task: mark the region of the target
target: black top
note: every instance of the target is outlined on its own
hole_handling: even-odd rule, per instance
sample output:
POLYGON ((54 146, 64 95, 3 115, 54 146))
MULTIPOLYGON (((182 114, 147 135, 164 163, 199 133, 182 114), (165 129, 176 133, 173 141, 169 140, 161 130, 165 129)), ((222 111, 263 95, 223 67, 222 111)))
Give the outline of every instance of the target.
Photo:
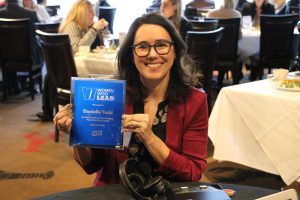
MULTIPOLYGON (((166 141, 166 128, 167 112, 167 108, 168 106, 167 101, 163 101, 158 104, 158 107, 156 115, 154 121, 152 125, 152 129, 153 133, 159 137, 162 141, 166 141)), ((139 160, 140 161, 145 161, 149 164, 151 165, 152 169, 155 169, 159 167, 159 166, 154 160, 143 143, 142 144, 134 134, 130 141, 129 148, 129 152, 131 147, 138 147, 138 152, 133 156, 136 156, 139 160)), ((144 113, 144 104, 142 103, 136 103, 134 106, 134 112, 135 114, 140 113, 144 113)), ((129 156, 130 158, 134 155, 130 154, 129 156)))
MULTIPOLYGON (((251 3, 248 2, 244 4, 242 8, 242 13, 241 11, 242 16, 250 15, 252 19, 253 20, 255 16, 256 12, 256 6, 255 2, 251 3)), ((261 10, 261 14, 269 14, 274 15, 275 13, 275 9, 273 5, 269 3, 265 3, 267 4, 263 4, 261 10)))

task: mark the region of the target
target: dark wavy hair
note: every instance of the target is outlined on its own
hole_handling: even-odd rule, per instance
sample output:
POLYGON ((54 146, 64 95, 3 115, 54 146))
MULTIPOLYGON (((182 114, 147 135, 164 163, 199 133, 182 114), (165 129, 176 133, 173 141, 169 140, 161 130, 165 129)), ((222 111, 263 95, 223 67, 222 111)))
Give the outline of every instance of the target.
POLYGON ((170 102, 175 102, 184 101, 189 94, 191 90, 191 86, 196 86, 198 78, 198 74, 193 66, 193 62, 187 54, 187 47, 181 37, 176 30, 174 25, 166 18, 160 14, 154 13, 145 14, 135 20, 131 25, 125 39, 120 48, 117 55, 118 67, 118 78, 126 80, 131 92, 129 94, 130 99, 134 102, 138 102, 142 101, 147 97, 147 93, 146 89, 141 82, 139 73, 135 66, 133 56, 133 51, 132 46, 135 38, 135 34, 140 27, 145 24, 152 24, 160 26, 164 28, 169 34, 171 38, 174 43, 175 53, 175 59, 172 67, 170 73, 170 78, 168 86, 165 97, 170 102))

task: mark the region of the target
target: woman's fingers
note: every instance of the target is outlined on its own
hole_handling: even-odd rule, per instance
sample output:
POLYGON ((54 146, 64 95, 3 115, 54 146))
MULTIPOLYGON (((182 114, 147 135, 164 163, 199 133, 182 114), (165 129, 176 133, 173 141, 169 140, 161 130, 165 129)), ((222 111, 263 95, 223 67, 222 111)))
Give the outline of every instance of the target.
POLYGON ((55 116, 53 120, 54 123, 56 127, 60 130, 64 132, 69 133, 70 130, 72 125, 72 119, 73 115, 72 110, 72 104, 68 104, 62 108, 55 116))

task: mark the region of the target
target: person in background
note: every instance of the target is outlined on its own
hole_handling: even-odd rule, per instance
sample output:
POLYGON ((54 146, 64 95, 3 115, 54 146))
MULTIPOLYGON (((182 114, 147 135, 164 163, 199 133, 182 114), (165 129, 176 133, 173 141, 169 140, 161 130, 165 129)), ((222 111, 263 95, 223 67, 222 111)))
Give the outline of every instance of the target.
MULTIPOLYGON (((223 5, 218 9, 207 13, 207 18, 222 19, 241 18, 241 13, 237 10, 235 8, 235 0, 224 0, 223 5)), ((243 64, 242 61, 238 60, 237 71, 240 75, 240 80, 243 76, 242 69, 243 64)), ((220 73, 220 71, 219 70, 218 81, 219 79, 220 88, 222 87, 223 77, 224 79, 224 74, 220 73)), ((242 37, 242 32, 241 30, 242 24, 240 25, 239 34, 239 39, 243 38, 242 37)))
POLYGON ((93 20, 95 15, 93 8, 93 5, 87 0, 77 0, 73 5, 65 20, 62 23, 59 28, 59 32, 67 33, 69 35, 73 53, 74 55, 78 50, 79 46, 91 46, 98 35, 103 45, 102 31, 108 26, 108 22, 104 19, 97 20, 94 24, 93 20))
POLYGON ((206 17, 207 11, 209 9, 214 9, 215 7, 215 2, 212 0, 194 0, 187 4, 186 5, 184 12, 184 16, 185 16, 189 19, 196 19, 196 20, 200 17, 206 17))
POLYGON ((146 13, 154 13, 152 12, 158 13, 160 12, 161 0, 153 0, 151 5, 146 8, 146 13))
MULTIPOLYGON (((75 2, 66 18, 60 26, 59 28, 59 32, 63 32, 69 34, 73 54, 76 54, 78 52, 79 46, 89 46, 93 43, 97 36, 102 38, 101 32, 108 24, 106 20, 102 19, 94 23, 93 19, 95 15, 94 13, 93 6, 89 1, 85 0, 79 0, 75 2)), ((53 117, 54 104, 53 101, 53 90, 55 89, 53 79, 50 74, 47 73, 45 77, 44 84, 44 91, 42 99, 42 112, 38 112, 36 115, 42 121, 52 121, 53 117)))
POLYGON ((24 8, 31 10, 35 10, 36 4, 33 0, 22 0, 22 4, 24 8))
POLYGON ((225 19, 234 18, 241 18, 241 13, 234 8, 235 4, 235 0, 224 0, 223 4, 220 9, 215 10, 207 12, 207 18, 225 19))
POLYGON ((237 0, 235 7, 235 9, 239 11, 240 13, 242 10, 242 8, 245 3, 249 1, 245 0, 237 0))
MULTIPOLYGON (((124 42, 117 53, 118 73, 118 78, 127 81, 126 104, 125 113, 122 117, 122 125, 125 131, 134 132, 128 148, 122 150, 89 148, 85 147, 73 147, 74 158, 88 174, 98 172, 94 185, 98 186, 110 184, 115 184, 120 182, 118 170, 120 163, 132 156, 132 144, 137 144, 138 150, 135 155, 141 161, 147 162, 153 169, 153 175, 162 175, 166 180, 181 181, 199 181, 206 166, 206 156, 208 137, 208 107, 205 93, 193 87, 197 84, 198 76, 187 53, 187 47, 172 23, 160 14, 156 13, 149 13, 138 18, 132 23, 124 42)), ((59 129, 69 133, 72 125, 72 104, 63 107, 54 118, 54 123, 59 129)))
POLYGON ((242 16, 250 15, 252 19, 253 22, 253 26, 259 26, 260 15, 263 14, 268 14, 275 15, 275 9, 273 5, 268 2, 268 0, 255 0, 251 3, 249 2, 245 3, 243 7, 242 8, 242 16))
POLYGON ((215 7, 215 2, 212 0, 192 0, 192 1, 187 4, 186 5, 186 9, 187 7, 191 8, 195 8, 208 9, 214 9, 215 7))
POLYGON ((50 23, 54 21, 52 20, 50 15, 49 14, 46 9, 47 0, 37 0, 37 4, 35 8, 36 11, 39 19, 41 23, 42 22, 45 23, 50 23))
MULTIPOLYGON (((30 18, 30 29, 32 37, 32 44, 31 42, 32 50, 32 62, 35 64, 42 64, 43 61, 41 52, 39 48, 36 40, 35 35, 34 23, 39 22, 37 15, 37 13, 33 10, 29 10, 24 8, 19 5, 19 0, 7 0, 7 7, 0 9, 0 18, 11 18, 15 19, 22 18, 30 18)), ((9 81, 11 82, 10 84, 13 88, 15 93, 17 94, 21 92, 21 86, 17 79, 17 75, 15 73, 9 75, 9 81)))
POLYGON ((161 13, 167 18, 172 21, 176 28, 179 32, 183 40, 185 41, 186 37, 187 31, 192 31, 193 29, 191 24, 185 17, 181 16, 181 0, 162 0, 160 8, 161 13))

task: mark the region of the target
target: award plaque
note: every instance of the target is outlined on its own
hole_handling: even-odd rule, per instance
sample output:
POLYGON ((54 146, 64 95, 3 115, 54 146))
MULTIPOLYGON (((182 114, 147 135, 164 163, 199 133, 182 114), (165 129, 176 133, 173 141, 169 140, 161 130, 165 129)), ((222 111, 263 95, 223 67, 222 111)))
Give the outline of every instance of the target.
POLYGON ((75 146, 82 146, 100 148, 110 148, 121 149, 123 148, 122 119, 122 114, 124 113, 125 103, 126 81, 122 80, 106 80, 95 78, 72 77, 71 82, 71 101, 73 104, 73 120, 69 144, 75 146))

